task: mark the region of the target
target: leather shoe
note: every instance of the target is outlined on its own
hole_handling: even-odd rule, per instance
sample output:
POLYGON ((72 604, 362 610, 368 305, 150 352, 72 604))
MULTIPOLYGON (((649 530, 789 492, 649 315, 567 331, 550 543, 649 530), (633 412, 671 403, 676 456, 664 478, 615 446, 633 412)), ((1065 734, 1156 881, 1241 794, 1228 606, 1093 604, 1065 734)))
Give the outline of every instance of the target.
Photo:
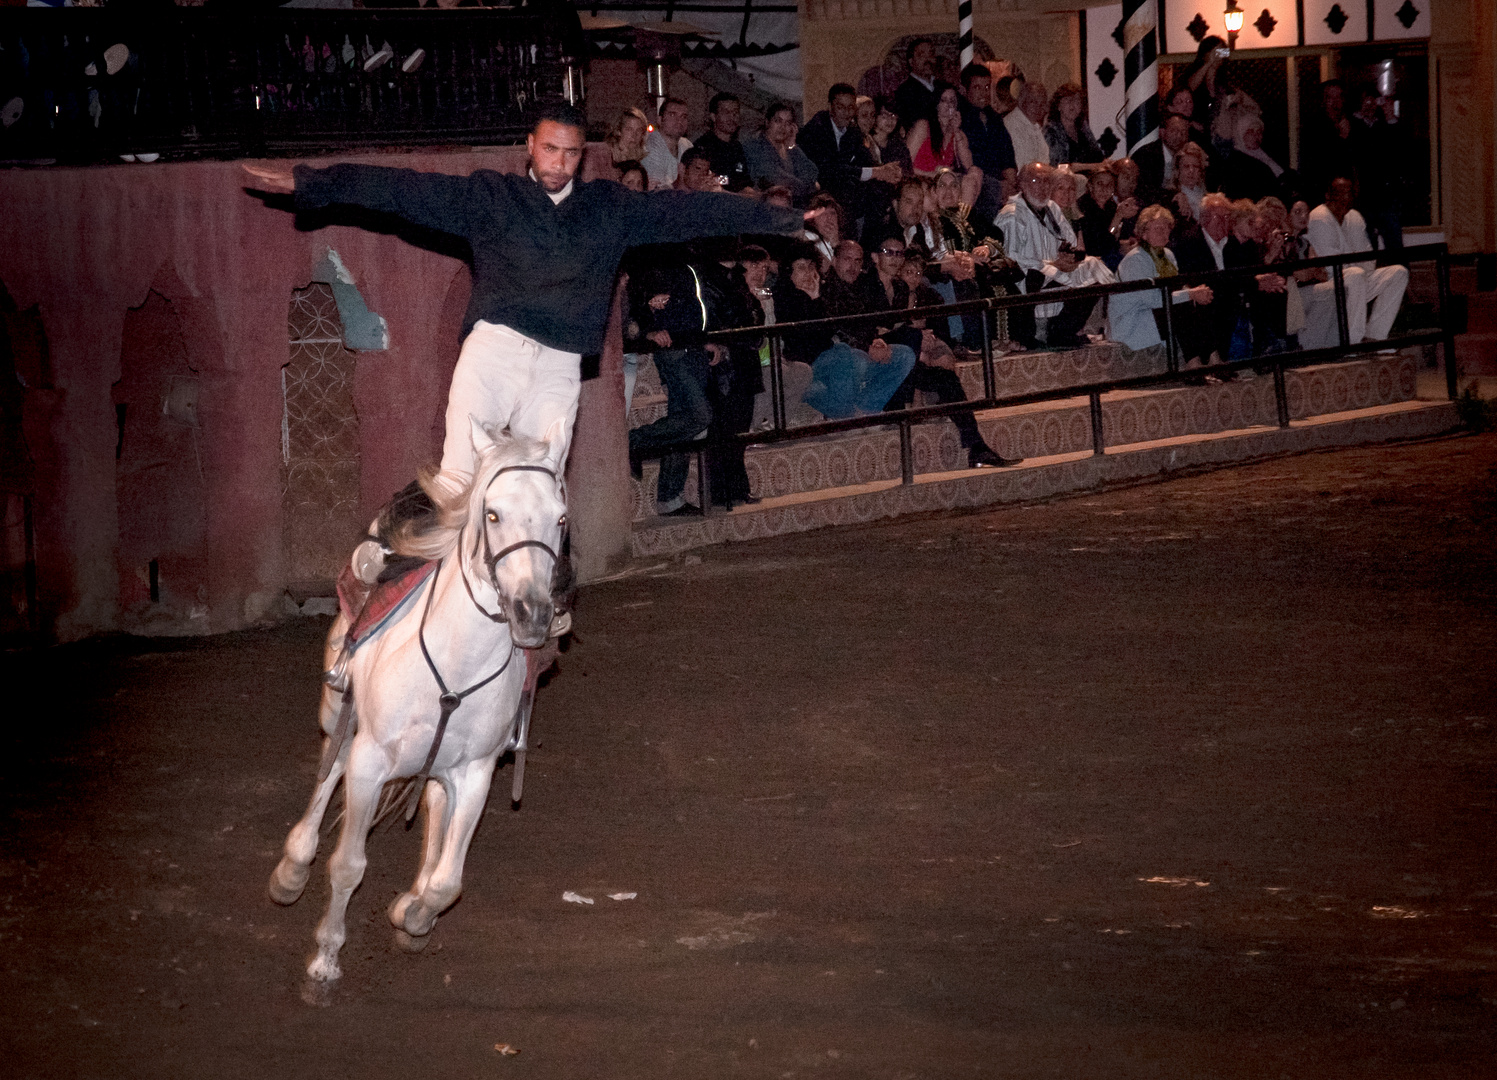
POLYGON ((703 516, 703 511, 701 507, 688 503, 684 503, 683 505, 673 510, 659 515, 665 517, 699 517, 703 516))
POLYGON ((980 444, 969 449, 969 467, 974 468, 1014 466, 1021 463, 1024 459, 1004 459, 985 444, 980 444))

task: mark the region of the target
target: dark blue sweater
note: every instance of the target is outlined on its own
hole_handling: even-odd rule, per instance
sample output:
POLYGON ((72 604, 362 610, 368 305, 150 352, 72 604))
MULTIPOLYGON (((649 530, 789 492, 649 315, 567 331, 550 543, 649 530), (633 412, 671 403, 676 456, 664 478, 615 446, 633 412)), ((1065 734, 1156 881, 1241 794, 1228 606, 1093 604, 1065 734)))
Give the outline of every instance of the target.
POLYGON ((586 354, 601 351, 618 264, 627 248, 641 244, 683 241, 700 236, 746 233, 798 233, 804 228, 802 213, 723 194, 674 191, 640 194, 611 181, 575 182, 571 194, 558 205, 529 177, 481 169, 466 177, 378 166, 346 164, 323 169, 295 166, 297 209, 314 209, 333 203, 353 205, 397 216, 412 223, 466 238, 473 252, 473 290, 464 321, 464 335, 479 320, 509 326, 543 344, 562 351, 586 354))

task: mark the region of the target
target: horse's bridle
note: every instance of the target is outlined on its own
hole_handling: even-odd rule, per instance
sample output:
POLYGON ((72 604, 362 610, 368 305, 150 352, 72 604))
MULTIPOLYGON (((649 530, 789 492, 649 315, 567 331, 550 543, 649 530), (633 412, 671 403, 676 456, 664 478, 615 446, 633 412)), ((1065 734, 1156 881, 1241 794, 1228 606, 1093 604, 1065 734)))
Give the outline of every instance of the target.
MULTIPOLYGON (((480 524, 480 538, 475 541, 472 556, 477 558, 482 548, 482 561, 488 576, 488 582, 500 601, 497 613, 486 610, 473 592, 464 564, 467 560, 460 560, 460 573, 471 601, 487 617, 496 622, 507 622, 508 618, 503 593, 497 580, 497 564, 511 553, 529 547, 536 547, 550 555, 553 563, 553 579, 560 566, 560 555, 550 545, 539 539, 525 539, 509 545, 496 553, 491 550, 486 524, 480 524)), ((504 473, 523 471, 543 473, 561 486, 562 482, 554 470, 540 465, 514 465, 501 468, 494 473, 484 491, 484 503, 490 486, 504 473)), ((563 489, 562 496, 564 503, 565 497, 563 489)))

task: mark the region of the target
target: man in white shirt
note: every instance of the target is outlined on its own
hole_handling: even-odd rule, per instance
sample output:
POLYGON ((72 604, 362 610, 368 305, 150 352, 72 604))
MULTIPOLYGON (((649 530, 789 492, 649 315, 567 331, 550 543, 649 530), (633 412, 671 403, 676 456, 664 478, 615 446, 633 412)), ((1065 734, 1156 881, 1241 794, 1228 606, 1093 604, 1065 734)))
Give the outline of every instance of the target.
MULTIPOLYGON (((1032 161, 1019 171, 1019 194, 1010 198, 994 220, 1002 234, 1006 253, 1024 270, 1023 292, 1032 293, 1047 287, 1074 287, 1115 282, 1116 278, 1100 260, 1078 251, 1075 230, 1058 205, 1049 198, 1056 171, 1044 162, 1032 161)), ((1030 349, 1037 345, 1036 316, 1047 317, 1047 344, 1053 349, 1083 347, 1090 342, 1080 333, 1097 302, 1089 298, 1027 308, 1009 308, 1009 329, 1011 336, 1030 349)))
MULTIPOLYGON (((1348 342, 1377 341, 1387 338, 1399 309, 1408 281, 1408 269, 1403 266, 1376 267, 1373 261, 1345 265, 1343 272, 1347 283, 1348 342), (1359 277, 1362 284, 1362 297, 1356 303, 1352 280, 1359 277)), ((1373 251, 1364 219, 1352 206, 1355 191, 1353 181, 1342 176, 1332 180, 1326 195, 1326 202, 1310 212, 1308 238, 1317 256, 1331 256, 1373 251)))
POLYGON ((651 190, 674 187, 678 176, 680 158, 693 144, 684 137, 688 126, 689 112, 685 102, 673 98, 667 100, 661 108, 659 128, 646 135, 646 152, 642 162, 649 180, 651 190))
POLYGON ((1013 145, 1016 167, 1021 170, 1030 162, 1050 163, 1050 149, 1042 131, 1048 109, 1048 96, 1044 85, 1037 82, 1025 82, 1016 107, 1003 118, 1013 145))

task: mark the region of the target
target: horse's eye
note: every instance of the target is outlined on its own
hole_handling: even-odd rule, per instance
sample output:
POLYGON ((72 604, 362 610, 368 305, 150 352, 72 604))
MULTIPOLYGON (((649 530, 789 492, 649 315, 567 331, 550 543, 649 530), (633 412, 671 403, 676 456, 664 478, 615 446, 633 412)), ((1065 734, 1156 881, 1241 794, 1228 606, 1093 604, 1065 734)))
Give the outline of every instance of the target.
POLYGON ((499 519, 499 516, 496 511, 490 510, 486 512, 486 519, 491 523, 497 523, 499 519))
POLYGON ((563 528, 567 522, 567 518, 565 514, 562 514, 558 520, 558 525, 563 528))

